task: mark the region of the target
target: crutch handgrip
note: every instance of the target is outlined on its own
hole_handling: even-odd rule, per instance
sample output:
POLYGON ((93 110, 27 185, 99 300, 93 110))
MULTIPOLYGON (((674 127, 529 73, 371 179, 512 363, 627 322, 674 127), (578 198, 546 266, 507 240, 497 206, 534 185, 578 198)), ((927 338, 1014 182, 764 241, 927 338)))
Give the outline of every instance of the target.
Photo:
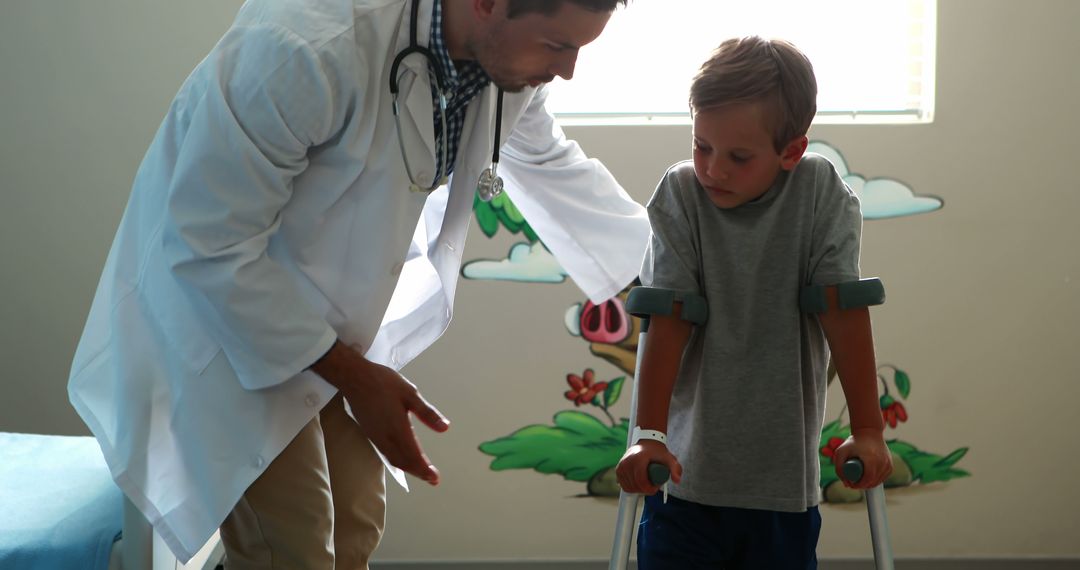
POLYGON ((647 472, 649 481, 654 485, 658 486, 662 485, 668 481, 670 477, 670 472, 667 466, 661 463, 651 463, 648 465, 647 472))
POLYGON ((854 483, 858 482, 862 477, 864 470, 861 460, 857 458, 850 458, 842 466, 842 471, 846 479, 851 482, 854 483))

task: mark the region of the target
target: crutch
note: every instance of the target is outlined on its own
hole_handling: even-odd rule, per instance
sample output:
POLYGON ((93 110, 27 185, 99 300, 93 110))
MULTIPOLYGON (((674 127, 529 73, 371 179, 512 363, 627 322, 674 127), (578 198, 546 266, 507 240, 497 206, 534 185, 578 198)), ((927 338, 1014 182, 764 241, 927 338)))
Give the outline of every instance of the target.
MULTIPOLYGON (((883 485, 879 485, 865 491, 865 495, 869 519, 876 570, 894 570, 894 561, 891 543, 889 526, 886 512, 885 497, 883 485)), ((850 482, 857 482, 863 476, 863 464, 859 459, 853 458, 846 461, 842 467, 843 474, 850 482)))
MULTIPOLYGON (((864 278, 857 280, 838 283, 830 286, 810 285, 803 287, 800 291, 799 305, 802 312, 818 314, 831 310, 826 289, 835 288, 836 308, 843 310, 880 305, 885 301, 884 286, 878 278, 864 278)), ((876 566, 877 570, 893 570, 894 566, 885 507, 885 501, 883 485, 867 490, 865 494, 871 531, 871 535, 876 566)), ((846 461, 841 468, 846 479, 853 482, 860 480, 863 474, 863 465, 857 458, 846 461)))
MULTIPOLYGON (((707 308, 704 298, 696 295, 686 295, 673 290, 648 287, 634 287, 628 294, 626 308, 629 313, 642 319, 636 355, 635 375, 631 391, 631 409, 628 427, 627 448, 632 444, 632 435, 636 420, 638 389, 636 374, 640 370, 651 316, 657 314, 664 315, 673 314, 676 303, 682 303, 681 318, 697 325, 704 323, 707 316, 707 308)), ((641 495, 620 491, 619 504, 612 552, 608 570, 625 570, 628 564, 630 552, 634 537, 637 508, 641 495)), ((670 475, 666 465, 655 463, 648 465, 649 481, 658 486, 667 482, 670 475)))

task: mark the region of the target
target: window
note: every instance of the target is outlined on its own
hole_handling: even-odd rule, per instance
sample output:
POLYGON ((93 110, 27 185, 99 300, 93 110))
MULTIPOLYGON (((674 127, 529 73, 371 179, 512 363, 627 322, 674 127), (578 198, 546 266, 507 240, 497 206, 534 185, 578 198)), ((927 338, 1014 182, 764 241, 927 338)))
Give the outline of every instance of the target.
POLYGON ((817 122, 930 122, 933 112, 934 64, 936 25, 936 0, 740 0, 630 0, 628 7, 617 10, 602 36, 581 51, 573 81, 557 80, 551 84, 550 108, 566 123, 596 123, 688 122, 687 93, 692 77, 711 50, 726 38, 753 34, 789 40, 805 52, 814 64, 819 87, 817 122))

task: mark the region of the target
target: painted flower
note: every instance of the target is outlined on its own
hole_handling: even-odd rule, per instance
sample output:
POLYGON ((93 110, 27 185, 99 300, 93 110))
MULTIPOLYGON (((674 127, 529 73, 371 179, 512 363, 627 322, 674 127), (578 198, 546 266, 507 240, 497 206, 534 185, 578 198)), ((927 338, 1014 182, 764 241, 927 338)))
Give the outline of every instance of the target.
POLYGON ((837 437, 833 437, 828 440, 827 445, 820 449, 821 454, 827 457, 834 458, 837 448, 846 441, 842 438, 837 437))
POLYGON ((608 382, 602 382, 594 383, 594 371, 591 369, 586 369, 581 377, 573 373, 567 375, 567 382, 572 389, 565 392, 565 397, 569 400, 574 401, 575 406, 591 402, 598 394, 603 392, 608 386, 608 382))
POLYGON ((880 398, 880 405, 884 420, 891 428, 896 428, 898 423, 907 421, 908 415, 902 403, 887 395, 880 398))

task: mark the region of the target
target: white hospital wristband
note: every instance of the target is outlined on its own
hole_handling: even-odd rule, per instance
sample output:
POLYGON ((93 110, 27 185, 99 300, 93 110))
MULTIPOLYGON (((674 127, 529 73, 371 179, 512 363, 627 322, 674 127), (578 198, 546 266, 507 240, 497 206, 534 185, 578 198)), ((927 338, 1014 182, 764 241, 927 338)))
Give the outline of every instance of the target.
POLYGON ((659 442, 666 446, 666 434, 657 430, 643 429, 636 425, 632 430, 631 445, 635 445, 641 440, 651 440, 659 442))

